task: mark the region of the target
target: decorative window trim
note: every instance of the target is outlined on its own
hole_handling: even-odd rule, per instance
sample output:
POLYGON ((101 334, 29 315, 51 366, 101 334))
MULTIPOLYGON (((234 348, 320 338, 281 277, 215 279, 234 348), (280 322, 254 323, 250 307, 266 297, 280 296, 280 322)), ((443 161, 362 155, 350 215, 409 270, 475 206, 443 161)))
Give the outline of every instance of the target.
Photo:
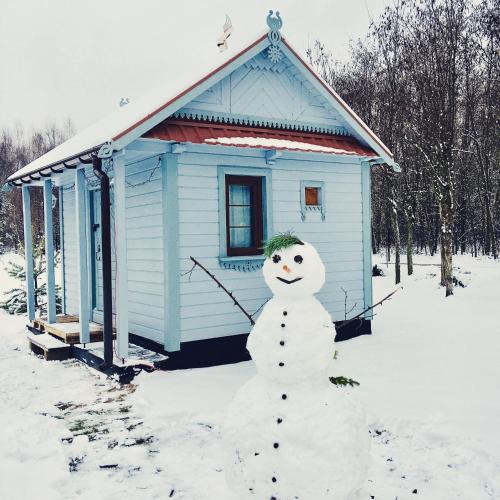
POLYGON ((218 198, 219 208, 219 263, 222 268, 243 271, 250 271, 258 269, 263 265, 264 259, 264 255, 227 256, 226 212, 226 175, 249 176, 262 177, 263 231, 263 237, 264 241, 268 240, 271 235, 273 230, 272 209, 272 176, 271 169, 258 167, 250 167, 218 166, 218 190, 219 194, 218 198))
POLYGON ((321 219, 324 221, 326 217, 325 204, 325 181, 309 181, 305 180, 300 182, 300 193, 301 213, 301 217, 302 221, 305 221, 307 211, 313 212, 314 211, 319 211, 321 214, 321 219), (305 187, 319 188, 319 205, 306 205, 305 192, 305 187))
POLYGON ((253 271, 262 268, 265 260, 265 256, 261 255, 256 256, 240 257, 219 257, 219 263, 222 268, 236 270, 245 272, 249 271, 253 271))

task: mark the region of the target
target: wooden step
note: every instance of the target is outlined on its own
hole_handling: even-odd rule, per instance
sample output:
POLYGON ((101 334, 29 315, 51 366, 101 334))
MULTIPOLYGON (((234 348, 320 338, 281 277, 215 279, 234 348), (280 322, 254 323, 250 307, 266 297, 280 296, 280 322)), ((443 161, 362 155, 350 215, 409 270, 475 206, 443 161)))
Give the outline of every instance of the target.
MULTIPOLYGON (((60 339, 67 344, 76 344, 80 343, 80 325, 77 316, 71 316, 72 320, 66 318, 62 321, 58 321, 55 323, 49 323, 43 318, 38 318, 33 321, 33 326, 39 331, 48 333, 60 339)), ((103 340, 103 326, 93 322, 89 323, 90 342, 99 342, 103 340)))
POLYGON ((59 340, 48 333, 36 335, 36 334, 27 334, 30 350, 36 354, 42 354, 47 361, 58 360, 65 360, 71 358, 71 346, 59 340))
MULTIPOLYGON (((59 323, 65 323, 78 322, 78 316, 74 315, 62 314, 58 314, 56 317, 56 322, 59 323)), ((47 318, 45 317, 38 317, 33 320, 33 326, 38 329, 43 330, 43 326, 47 323, 47 318)))

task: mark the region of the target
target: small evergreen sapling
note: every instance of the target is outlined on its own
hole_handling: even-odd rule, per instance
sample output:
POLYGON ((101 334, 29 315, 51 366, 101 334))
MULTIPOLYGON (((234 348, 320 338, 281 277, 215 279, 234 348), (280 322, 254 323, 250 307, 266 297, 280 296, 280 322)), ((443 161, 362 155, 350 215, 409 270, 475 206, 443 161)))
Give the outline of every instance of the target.
MULTIPOLYGON (((6 270, 9 276, 19 281, 20 285, 9 290, 5 293, 5 299, 0 304, 0 308, 4 309, 10 314, 16 315, 27 314, 27 308, 26 272, 24 262, 20 264, 9 261, 6 270)), ((43 249, 44 249, 43 238, 33 251, 34 264, 33 269, 35 288, 35 308, 38 309, 40 314, 46 313, 47 305, 47 287, 46 283, 40 283, 42 274, 46 272, 46 266, 43 249)), ((60 286, 56 285, 56 313, 62 312, 62 303, 60 286)), ((21 254, 24 255, 24 249, 21 249, 21 254)), ((56 263, 58 260, 58 254, 56 254, 56 263)))

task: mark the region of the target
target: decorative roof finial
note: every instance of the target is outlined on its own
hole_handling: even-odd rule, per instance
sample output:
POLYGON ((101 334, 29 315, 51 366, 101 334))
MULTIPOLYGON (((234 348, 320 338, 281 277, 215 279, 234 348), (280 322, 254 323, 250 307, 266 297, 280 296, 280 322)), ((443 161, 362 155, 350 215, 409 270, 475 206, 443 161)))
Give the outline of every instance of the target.
POLYGON ((281 51, 279 46, 281 41, 281 35, 280 30, 283 24, 283 22, 279 12, 277 11, 275 16, 273 16, 273 12, 271 9, 267 17, 267 23, 270 30, 268 34, 268 38, 271 44, 268 50, 268 57, 274 64, 280 61, 283 55, 281 51))

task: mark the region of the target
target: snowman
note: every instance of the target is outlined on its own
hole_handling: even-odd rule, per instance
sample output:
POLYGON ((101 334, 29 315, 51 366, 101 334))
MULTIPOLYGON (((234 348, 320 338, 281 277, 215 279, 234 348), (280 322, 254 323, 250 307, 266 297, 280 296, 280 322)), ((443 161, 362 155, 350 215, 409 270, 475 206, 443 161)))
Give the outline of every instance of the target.
POLYGON ((272 238, 265 247, 264 279, 274 296, 265 306, 248 338, 247 347, 257 367, 257 374, 239 390, 228 409, 224 428, 228 451, 226 478, 234 499, 283 500, 349 500, 364 498, 362 491, 370 461, 368 432, 365 424, 363 411, 343 390, 333 385, 328 378, 334 351, 335 327, 329 314, 314 296, 325 283, 325 267, 314 246, 289 233, 272 238))

